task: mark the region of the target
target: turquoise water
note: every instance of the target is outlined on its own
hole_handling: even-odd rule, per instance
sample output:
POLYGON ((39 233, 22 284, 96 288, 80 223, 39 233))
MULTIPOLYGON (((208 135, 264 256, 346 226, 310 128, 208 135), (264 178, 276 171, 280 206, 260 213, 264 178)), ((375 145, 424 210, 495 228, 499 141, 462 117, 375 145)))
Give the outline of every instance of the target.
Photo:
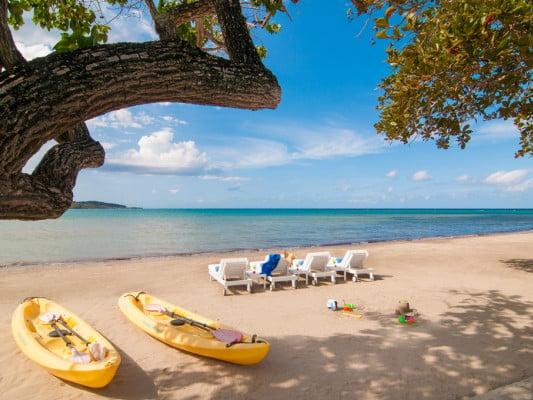
POLYGON ((348 243, 444 236, 452 236, 528 230, 533 230, 533 209, 508 210, 436 209, 180 209, 149 209, 143 210, 120 209, 116 210, 71 210, 57 220, 32 222, 12 221, 0 221, 0 265, 115 258, 240 249, 282 247, 325 244, 348 243))

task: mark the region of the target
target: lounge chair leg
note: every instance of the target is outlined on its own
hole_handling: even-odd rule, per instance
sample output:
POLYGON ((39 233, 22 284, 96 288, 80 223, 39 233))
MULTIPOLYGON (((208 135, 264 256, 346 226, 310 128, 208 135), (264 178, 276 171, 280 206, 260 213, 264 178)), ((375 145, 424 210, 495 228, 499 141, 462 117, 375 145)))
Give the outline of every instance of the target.
POLYGON ((332 276, 331 279, 332 283, 335 284, 336 284, 336 276, 332 276))
POLYGON ((306 285, 310 284, 308 282, 308 275, 306 275, 306 285))
POLYGON ((226 295, 227 291, 226 293, 226 288, 224 288, 223 291, 223 296, 227 296, 226 295))
POLYGON ((344 271, 344 281, 348 280, 347 279, 347 273, 348 272, 344 271))
POLYGON ((247 287, 247 291, 250 293, 252 293, 252 288, 250 284, 248 284, 247 287))
POLYGON ((374 281, 374 277, 373 273, 368 274, 370 275, 370 280, 374 281))
POLYGON ((296 289, 297 288, 297 284, 296 280, 293 279, 291 282, 293 289, 296 289))

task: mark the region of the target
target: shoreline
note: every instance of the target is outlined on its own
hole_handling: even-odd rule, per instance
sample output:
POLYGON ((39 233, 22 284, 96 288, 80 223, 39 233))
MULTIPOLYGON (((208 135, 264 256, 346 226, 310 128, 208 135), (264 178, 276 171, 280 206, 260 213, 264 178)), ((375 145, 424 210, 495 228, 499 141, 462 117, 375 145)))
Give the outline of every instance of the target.
POLYGON ((421 237, 409 239, 386 239, 352 242, 348 241, 335 243, 313 244, 295 245, 279 247, 255 248, 238 248, 215 250, 184 252, 153 254, 138 255, 102 258, 96 258, 76 259, 60 261, 40 262, 19 262, 0 264, 0 272, 5 270, 22 269, 49 267, 65 267, 65 264, 71 264, 78 265, 90 263, 98 263, 147 260, 168 259, 179 257, 196 256, 207 256, 213 254, 233 254, 241 252, 270 252, 288 250, 300 250, 318 248, 330 248, 342 246, 358 246, 367 244, 406 243, 421 241, 431 241, 447 239, 508 235, 520 233, 533 233, 533 229, 525 230, 510 230, 485 233, 470 234, 446 236, 435 236, 421 237))

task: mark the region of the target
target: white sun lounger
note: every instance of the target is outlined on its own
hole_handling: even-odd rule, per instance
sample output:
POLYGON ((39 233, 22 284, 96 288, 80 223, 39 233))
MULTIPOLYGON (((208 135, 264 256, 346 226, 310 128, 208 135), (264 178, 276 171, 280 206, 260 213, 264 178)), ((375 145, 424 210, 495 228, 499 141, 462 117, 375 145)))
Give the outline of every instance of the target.
POLYGON ((267 279, 270 283, 270 288, 271 292, 275 287, 276 282, 286 282, 290 281, 293 288, 296 289, 297 285, 298 276, 294 274, 289 272, 289 265, 287 260, 282 257, 279 262, 277 266, 274 270, 271 276, 267 276, 267 279))
POLYGON ((365 268, 364 264, 368 256, 368 251, 364 250, 348 250, 342 259, 331 258, 331 259, 328 265, 328 269, 338 272, 343 273, 345 281, 348 273, 353 274, 352 280, 355 282, 359 279, 359 275, 363 275, 368 274, 370 279, 374 281, 374 268, 365 268))
POLYGON ((295 259, 291 268, 289 268, 289 272, 296 275, 301 275, 305 276, 306 284, 308 284, 309 275, 313 278, 312 283, 314 285, 318 284, 318 278, 325 278, 329 277, 333 283, 336 283, 336 271, 327 268, 328 263, 330 260, 331 256, 329 252, 317 252, 313 253, 308 253, 305 259, 295 259))
POLYGON ((262 264, 268 261, 269 257, 268 254, 263 261, 250 262, 250 270, 246 272, 248 276, 252 278, 257 277, 261 279, 264 283, 264 289, 266 286, 266 282, 270 282, 270 288, 271 292, 275 287, 275 284, 281 282, 291 282, 292 287, 296 289, 298 277, 299 276, 289 273, 288 269, 289 265, 287 260, 282 256, 276 267, 272 272, 271 276, 261 273, 262 264))
POLYGON ((224 287, 223 294, 226 295, 226 290, 232 286, 247 286, 247 291, 251 293, 252 289, 252 279, 248 278, 246 274, 249 262, 247 258, 229 258, 227 259, 221 259, 220 264, 212 264, 208 265, 208 270, 211 280, 216 280, 224 287))

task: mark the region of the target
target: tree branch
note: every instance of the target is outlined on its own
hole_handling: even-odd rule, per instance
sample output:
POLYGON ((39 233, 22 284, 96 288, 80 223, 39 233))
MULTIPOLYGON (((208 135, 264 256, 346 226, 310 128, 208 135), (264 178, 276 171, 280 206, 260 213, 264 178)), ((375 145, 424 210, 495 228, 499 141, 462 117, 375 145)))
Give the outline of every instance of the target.
POLYGON ((217 15, 222 31, 224 38, 225 46, 231 60, 237 62, 249 65, 256 65, 261 66, 263 65, 255 47, 249 34, 245 19, 242 13, 239 0, 214 0, 217 15))
POLYGON ((53 132, 65 132, 79 123, 110 111, 140 104, 167 101, 255 109, 276 107, 280 100, 280 88, 274 75, 261 65, 247 66, 209 55, 181 41, 158 41, 143 43, 126 43, 96 46, 92 48, 57 54, 34 60, 17 68, 12 74, 4 73, 0 75, 0 175, 7 175, 20 172, 27 161, 42 145, 55 136, 53 132))
POLYGON ((0 0, 0 71, 3 66, 8 71, 9 71, 18 64, 25 62, 25 59, 16 47, 10 30, 7 21, 8 3, 7 5, 7 0, 0 0))
MULTIPOLYGON (((75 186, 78 173, 82 168, 93 168, 101 166, 104 161, 104 151, 101 145, 90 138, 87 130, 85 139, 60 143, 49 150, 35 170, 32 175, 22 173, 4 177, 0 176, 0 219, 12 219, 33 220, 59 217, 70 207, 73 197, 72 191, 75 186)), ((84 127, 84 123, 77 126, 84 127)))
POLYGON ((210 16, 215 14, 214 0, 198 0, 197 2, 186 4, 181 4, 169 9, 166 13, 168 17, 172 19, 176 25, 180 25, 202 17, 210 16))

